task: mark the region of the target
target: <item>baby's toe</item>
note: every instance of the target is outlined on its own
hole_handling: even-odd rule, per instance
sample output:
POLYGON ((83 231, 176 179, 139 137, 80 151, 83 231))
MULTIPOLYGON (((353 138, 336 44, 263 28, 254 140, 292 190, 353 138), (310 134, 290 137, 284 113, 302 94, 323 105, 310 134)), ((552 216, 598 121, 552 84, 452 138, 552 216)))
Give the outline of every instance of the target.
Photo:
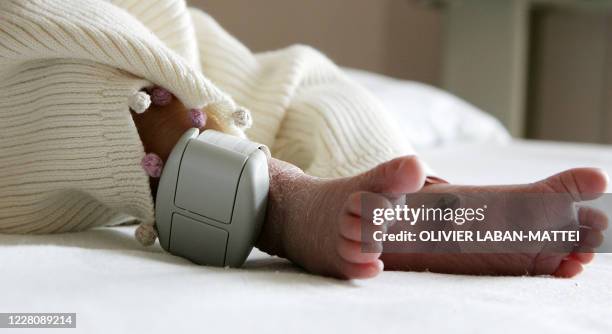
POLYGON ((346 202, 345 208, 346 212, 357 217, 365 216, 369 213, 363 211, 364 207, 363 205, 365 204, 365 208, 380 208, 385 209, 393 207, 389 200, 385 197, 383 195, 365 191, 358 191, 350 194, 346 202))
POLYGON ((543 181, 554 191, 560 193, 565 193, 569 194, 577 201, 583 201, 595 199, 599 197, 605 192, 608 182, 608 177, 606 173, 600 169, 590 168, 577 168, 560 173, 549 178, 543 181))
POLYGON ((362 248, 363 244, 355 241, 340 238, 340 239, 337 245, 337 251, 340 257, 345 261, 351 263, 360 264, 364 264, 374 262, 379 258, 381 254, 380 249, 382 247, 377 247, 377 245, 367 245, 372 247, 362 248))
POLYGON ((579 224, 594 230, 602 231, 607 229, 608 225, 608 218, 606 213, 601 210, 595 208, 589 207, 580 207, 578 212, 578 216, 579 224))
MULTIPOLYGON (((349 279, 361 279, 374 277, 380 273, 383 269, 383 265, 379 258, 382 251, 382 244, 374 242, 370 243, 366 243, 362 242, 362 226, 360 217, 351 213, 351 210, 356 210, 355 206, 351 209, 351 203, 360 202, 359 194, 353 194, 347 203, 346 210, 340 217, 339 224, 339 235, 337 236, 336 251, 339 258, 337 267, 341 277, 349 279)), ((373 225, 375 229, 384 229, 384 227, 373 225)), ((364 226, 368 227, 369 224, 364 226)))
POLYGON ((608 216, 601 210, 589 207, 581 207, 578 212, 578 216, 580 227, 579 233, 580 237, 580 241, 575 250, 567 257, 583 264, 589 264, 594 258, 595 249, 601 245, 603 241, 603 236, 602 231, 606 229, 608 225, 608 216))
POLYGON ((583 268, 582 264, 578 260, 571 258, 567 258, 562 261, 557 269, 553 274, 553 276, 561 278, 570 278, 575 276, 582 272, 583 268))
POLYGON ((376 232, 380 232, 384 233, 387 231, 387 227, 383 225, 365 224, 361 218, 346 214, 342 216, 339 222, 339 233, 344 238, 356 242, 362 242, 368 244, 372 244, 377 243, 374 238, 376 232))
POLYGON ((380 260, 376 260, 373 262, 359 264, 347 262, 341 262, 338 269, 340 272, 340 274, 334 276, 339 276, 346 279, 363 279, 372 278, 376 276, 382 272, 384 268, 384 263, 380 260))
POLYGON ((415 156, 405 156, 381 164, 357 177, 361 180, 361 185, 362 189, 366 189, 374 192, 383 193, 400 194, 416 192, 422 188, 426 178, 423 166, 415 156))
POLYGON ((344 215, 341 219, 339 223, 339 229, 340 235, 348 240, 351 240, 357 242, 362 242, 362 237, 361 218, 350 215, 344 215))
POLYGON ((373 224, 372 217, 372 213, 362 212, 362 206, 364 199, 368 201, 367 208, 391 208, 391 203, 384 196, 367 192, 355 192, 348 197, 345 207, 345 210, 340 217, 339 226, 340 234, 346 239, 359 242, 374 243, 374 233, 379 231, 385 233, 387 228, 386 224, 378 225, 373 224))
POLYGON ((576 260, 582 264, 587 264, 591 262, 594 258, 595 254, 591 252, 574 252, 576 253, 572 253, 567 257, 576 260))
POLYGON ((585 228, 580 228, 579 233, 579 242, 578 249, 583 252, 585 252, 585 249, 592 250, 596 249, 603 244, 604 238, 602 231, 585 228))
POLYGON ((362 201, 362 197, 365 192, 355 192, 351 194, 350 194, 347 200, 345 208, 346 209, 346 213, 359 217, 361 216, 362 201))

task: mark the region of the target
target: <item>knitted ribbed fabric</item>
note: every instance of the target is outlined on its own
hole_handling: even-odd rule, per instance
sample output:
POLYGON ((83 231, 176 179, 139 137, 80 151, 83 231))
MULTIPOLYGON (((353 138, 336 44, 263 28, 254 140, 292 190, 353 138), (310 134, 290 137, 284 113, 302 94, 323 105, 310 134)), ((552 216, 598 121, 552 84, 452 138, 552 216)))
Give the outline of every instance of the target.
POLYGON ((130 114, 129 103, 141 89, 155 85, 166 88, 189 109, 203 109, 228 133, 244 137, 244 129, 253 123, 247 134, 254 140, 270 146, 275 157, 297 164, 310 174, 327 177, 353 175, 399 155, 413 152, 375 98, 345 77, 335 65, 315 50, 300 45, 281 51, 255 55, 228 34, 211 18, 200 11, 187 9, 184 0, 2 0, 0 4, 0 233, 47 233, 77 230, 134 220, 151 224, 155 220, 148 176, 140 165, 145 153, 130 114))
POLYGON ((229 94, 239 103, 250 108, 254 121, 254 126, 246 132, 252 140, 268 145, 275 157, 296 164, 310 174, 326 177, 349 176, 369 169, 380 163, 402 155, 415 153, 401 134, 380 102, 367 91, 347 78, 344 73, 327 58, 310 47, 299 45, 282 50, 255 55, 238 41, 227 33, 208 15, 192 8, 191 12, 195 29, 203 71, 215 84, 229 94))

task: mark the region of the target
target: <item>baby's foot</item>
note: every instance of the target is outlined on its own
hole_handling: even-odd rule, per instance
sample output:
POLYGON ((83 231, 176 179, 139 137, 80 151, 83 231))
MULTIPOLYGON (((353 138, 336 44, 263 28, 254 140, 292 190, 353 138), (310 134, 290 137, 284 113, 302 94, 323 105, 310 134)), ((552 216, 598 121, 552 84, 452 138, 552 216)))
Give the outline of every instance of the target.
MULTIPOLYGON (((288 258, 311 272, 342 278, 363 278, 375 276, 382 270, 382 262, 378 259, 381 253, 373 254, 361 253, 361 241, 351 239, 350 231, 346 232, 346 226, 352 226, 358 218, 349 213, 357 196, 348 197, 353 193, 360 191, 403 193, 413 192, 423 187, 424 177, 420 165, 414 157, 396 159, 382 165, 365 174, 352 178, 332 180, 323 180, 308 176, 296 167, 273 158, 270 163, 271 183, 268 212, 258 247, 267 252, 288 258), (342 232, 350 234, 343 236, 342 232)), ((169 105, 151 107, 145 114, 132 114, 146 151, 156 153, 164 162, 179 139, 189 128, 194 126, 187 109, 175 98, 169 105)), ((156 193, 157 179, 151 179, 152 194, 156 193)), ((217 125, 212 118, 205 127, 216 129, 217 125)), ((385 204, 384 197, 379 197, 381 207, 385 204)))
MULTIPOLYGON (((426 253, 412 254, 383 254, 381 258, 384 262, 386 268, 392 270, 409 270, 461 274, 522 275, 553 275, 559 277, 573 277, 582 271, 583 265, 593 260, 593 254, 576 251, 569 253, 541 253, 537 254, 521 253, 493 254, 426 253)), ((566 194, 568 198, 567 202, 559 201, 568 206, 580 201, 592 199, 605 191, 608 180, 606 174, 599 170, 583 168, 567 171, 536 183, 525 185, 476 187, 448 185, 442 184, 425 187, 422 192, 437 193, 473 194, 482 193, 532 193, 543 194, 547 193, 566 194)), ((600 231, 607 227, 607 217, 601 212, 595 209, 581 208, 578 215, 579 225, 589 227, 593 232, 586 238, 581 238, 581 251, 596 248, 601 241, 600 231)), ((512 214, 502 212, 499 216, 512 214)), ((540 222, 532 222, 539 226, 540 222)))
MULTIPOLYGON (((271 160, 271 185, 267 218, 257 247, 273 255, 285 257, 312 273, 341 278, 368 278, 376 276, 383 270, 383 263, 379 259, 381 252, 368 253, 362 252, 362 247, 359 211, 360 195, 365 192, 376 193, 411 193, 420 190, 424 182, 424 175, 421 165, 415 157, 405 157, 390 161, 356 177, 332 180, 324 180, 308 176, 296 167, 277 160, 271 160)), ((370 195, 378 201, 377 205, 381 207, 391 206, 383 196, 370 195)), ((382 244, 367 246, 382 250, 382 244)))

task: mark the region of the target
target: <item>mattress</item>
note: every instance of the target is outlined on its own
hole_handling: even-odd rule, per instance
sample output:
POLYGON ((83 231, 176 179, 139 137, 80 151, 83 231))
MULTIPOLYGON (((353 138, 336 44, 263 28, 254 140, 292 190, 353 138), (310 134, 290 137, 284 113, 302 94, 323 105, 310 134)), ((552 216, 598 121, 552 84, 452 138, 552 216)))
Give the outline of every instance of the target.
MULTIPOLYGON (((496 332, 517 333, 546 332, 567 333, 609 333, 612 329, 612 255, 599 255, 583 274, 573 279, 558 279, 547 277, 478 277, 406 272, 386 272, 373 280, 341 281, 311 275, 283 260, 254 251, 243 269, 201 267, 163 252, 159 246, 150 249, 142 248, 132 239, 133 227, 114 227, 79 233, 50 236, 20 236, 0 235, 1 285, 0 312, 77 312, 77 329, 70 332, 97 333, 260 332, 273 333, 324 333, 341 331, 354 333, 391 332, 423 333, 432 332, 475 333, 496 332)), ((567 167, 587 165, 600 167, 612 174, 612 149, 603 146, 517 141, 504 144, 465 144, 433 149, 420 154, 441 174, 457 183, 508 183, 532 181, 567 167)))
MULTIPOLYGON (((352 333, 393 332, 416 333, 487 333, 492 331, 511 333, 610 333, 612 329, 612 255, 599 255, 583 274, 573 279, 558 279, 547 277, 479 277, 407 272, 386 272, 372 280, 342 281, 310 275, 286 261, 254 250, 243 269, 201 267, 166 253, 158 246, 144 249, 133 238, 133 227, 114 227, 69 234, 46 236, 0 235, 0 312, 77 312, 77 328, 69 333, 208 333, 231 332, 304 333, 348 332, 352 333)), ((612 148, 604 146, 509 140, 507 133, 497 121, 474 107, 449 94, 429 86, 396 80, 364 72, 348 71, 350 75, 379 97, 420 152, 420 156, 441 176, 455 183, 490 184, 530 182, 570 167, 595 166, 612 173, 612 148)))

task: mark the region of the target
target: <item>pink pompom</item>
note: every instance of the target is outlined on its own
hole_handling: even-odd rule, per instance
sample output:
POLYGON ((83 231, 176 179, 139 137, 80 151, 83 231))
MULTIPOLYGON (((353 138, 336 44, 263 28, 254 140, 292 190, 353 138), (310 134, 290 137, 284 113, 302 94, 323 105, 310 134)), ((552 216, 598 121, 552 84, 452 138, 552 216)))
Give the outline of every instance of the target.
POLYGON ((190 112, 190 117, 192 121, 193 126, 197 128, 203 128, 206 124, 207 120, 207 116, 206 113, 205 113, 200 110, 196 109, 192 109, 190 112))
POLYGON ((157 178, 161 176, 163 168, 163 162, 161 158, 157 155, 153 153, 147 153, 141 161, 141 165, 150 177, 157 178))
POLYGON ((173 95, 167 90, 161 87, 155 87, 150 91, 151 99, 152 103, 157 106, 165 106, 169 105, 172 101, 173 99, 173 95))

